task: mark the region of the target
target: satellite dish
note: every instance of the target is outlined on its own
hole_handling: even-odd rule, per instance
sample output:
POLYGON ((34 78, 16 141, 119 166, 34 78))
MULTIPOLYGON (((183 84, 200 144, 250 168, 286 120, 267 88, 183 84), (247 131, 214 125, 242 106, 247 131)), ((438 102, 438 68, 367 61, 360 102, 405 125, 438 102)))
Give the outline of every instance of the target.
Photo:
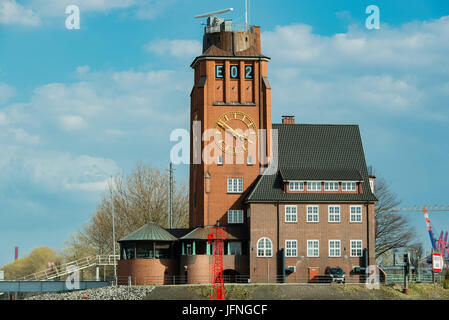
POLYGON ((227 9, 221 10, 212 12, 199 15, 198 15, 193 18, 201 18, 213 16, 235 10, 233 8, 229 8, 227 9))

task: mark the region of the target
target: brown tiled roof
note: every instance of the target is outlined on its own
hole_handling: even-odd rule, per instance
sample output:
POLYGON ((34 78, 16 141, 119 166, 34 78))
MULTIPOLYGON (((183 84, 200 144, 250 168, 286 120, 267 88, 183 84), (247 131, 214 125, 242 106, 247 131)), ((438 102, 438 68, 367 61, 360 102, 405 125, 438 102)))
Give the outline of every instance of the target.
POLYGON ((221 49, 214 45, 212 45, 199 57, 205 57, 209 56, 216 57, 230 57, 235 56, 239 57, 243 56, 254 57, 265 57, 258 50, 255 46, 252 46, 245 50, 238 52, 234 53, 231 51, 221 49))

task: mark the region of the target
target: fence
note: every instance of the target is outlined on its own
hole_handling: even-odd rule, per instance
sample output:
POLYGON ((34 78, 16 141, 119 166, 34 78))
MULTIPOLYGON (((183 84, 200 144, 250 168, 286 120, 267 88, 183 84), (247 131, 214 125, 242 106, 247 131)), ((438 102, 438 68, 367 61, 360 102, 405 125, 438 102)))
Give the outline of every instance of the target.
MULTIPOLYGON (((417 269, 412 269, 409 275, 409 283, 430 283, 434 282, 439 283, 443 280, 446 270, 443 270, 443 272, 433 272, 432 268, 426 267, 422 267, 417 269)), ((401 266, 395 266, 393 267, 384 267, 382 268, 385 272, 387 276, 387 283, 391 284, 398 283, 404 283, 404 268, 401 266)))
MULTIPOLYGON (((359 284, 374 283, 375 277, 363 273, 345 275, 344 281, 336 281, 341 279, 334 279, 327 275, 315 276, 312 280, 305 277, 299 277, 295 274, 286 275, 285 277, 281 275, 273 276, 255 276, 251 277, 248 275, 224 275, 224 283, 231 283, 243 284, 286 283, 309 284, 328 284, 336 282, 343 282, 346 284, 359 284)), ((182 276, 178 275, 170 276, 158 276, 147 275, 138 277, 131 276, 119 277, 117 279, 118 285, 125 285, 129 286, 136 285, 174 285, 197 284, 211 284, 211 276, 182 276)), ((422 268, 412 271, 409 276, 409 283, 440 283, 444 278, 445 270, 441 272, 432 273, 432 268, 422 268)), ((402 284, 404 281, 404 272, 403 267, 383 267, 383 272, 379 272, 378 282, 382 284, 402 284)))

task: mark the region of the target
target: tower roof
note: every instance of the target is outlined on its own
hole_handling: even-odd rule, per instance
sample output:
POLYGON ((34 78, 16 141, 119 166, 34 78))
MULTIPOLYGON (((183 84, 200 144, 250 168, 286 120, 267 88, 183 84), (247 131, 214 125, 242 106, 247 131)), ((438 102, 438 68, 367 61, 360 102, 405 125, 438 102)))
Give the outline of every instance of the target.
POLYGON ((141 227, 137 230, 131 233, 118 241, 118 242, 135 241, 174 241, 179 240, 163 228, 151 222, 141 227))

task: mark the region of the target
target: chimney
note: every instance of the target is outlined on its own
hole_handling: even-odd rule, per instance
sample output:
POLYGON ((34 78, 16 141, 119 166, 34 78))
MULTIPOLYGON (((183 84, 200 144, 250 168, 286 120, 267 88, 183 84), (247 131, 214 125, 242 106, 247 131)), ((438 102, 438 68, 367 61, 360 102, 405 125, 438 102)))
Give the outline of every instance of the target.
POLYGON ((282 118, 282 124, 295 124, 295 116, 291 115, 283 115, 282 118))
POLYGON ((15 249, 15 256, 14 260, 18 260, 18 253, 19 247, 16 246, 15 249))

